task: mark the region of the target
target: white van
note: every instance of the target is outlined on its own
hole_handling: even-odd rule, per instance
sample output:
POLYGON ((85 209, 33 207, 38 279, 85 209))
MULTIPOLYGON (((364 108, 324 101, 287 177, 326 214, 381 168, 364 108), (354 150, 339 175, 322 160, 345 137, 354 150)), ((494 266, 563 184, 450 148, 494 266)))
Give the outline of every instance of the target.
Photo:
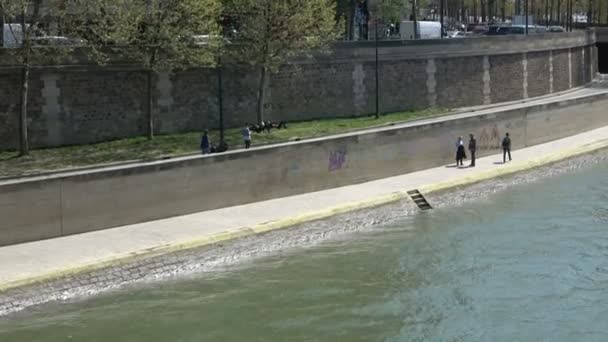
MULTIPOLYGON (((416 39, 441 39, 441 26, 440 22, 430 21, 417 21, 417 35, 416 39)), ((400 27, 400 34, 402 40, 414 40, 414 21, 402 21, 400 27)))
MULTIPOLYGON (((4 24, 3 28, 4 46, 6 48, 16 48, 22 45, 23 35, 22 28, 21 24, 15 23, 11 23, 9 24, 4 24)), ((26 24, 26 28, 28 28, 30 24, 26 24)))

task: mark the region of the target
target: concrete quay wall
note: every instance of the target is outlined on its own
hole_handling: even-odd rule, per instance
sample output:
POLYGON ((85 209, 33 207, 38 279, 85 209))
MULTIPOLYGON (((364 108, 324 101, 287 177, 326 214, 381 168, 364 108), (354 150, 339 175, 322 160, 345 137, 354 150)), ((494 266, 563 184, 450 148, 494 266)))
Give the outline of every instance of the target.
MULTIPOLYGON (((594 32, 580 32, 526 36, 504 36, 480 38, 381 42, 379 49, 378 88, 380 112, 390 112, 432 107, 455 108, 523 99, 570 89, 589 83, 597 71, 596 37, 594 32)), ((43 147, 91 143, 146 134, 146 75, 135 67, 113 65, 102 68, 88 65, 73 65, 59 68, 43 68, 32 71, 29 103, 30 135, 32 147, 43 147)), ((375 112, 375 42, 337 44, 329 54, 295 61, 270 77, 266 101, 266 120, 306 120, 315 118, 360 116, 375 112)), ((193 69, 171 73, 160 73, 154 83, 154 107, 157 133, 176 133, 218 127, 218 84, 215 70, 193 69)), ((228 65, 224 71, 224 112, 227 127, 235 127, 256 120, 257 73, 249 69, 228 65)), ((0 150, 18 148, 19 70, 0 66, 0 136, 0 150)))
POLYGON ((500 148, 500 141, 505 132, 511 133, 515 149, 542 143, 608 125, 608 116, 605 109, 608 104, 608 94, 597 94, 584 97, 546 103, 515 106, 508 110, 499 109, 487 114, 462 114, 362 132, 208 156, 192 157, 134 165, 0 182, 0 245, 5 245, 63 236, 276 198, 358 183, 430 168, 454 162, 455 137, 472 133, 477 135, 480 156, 496 153, 500 148))

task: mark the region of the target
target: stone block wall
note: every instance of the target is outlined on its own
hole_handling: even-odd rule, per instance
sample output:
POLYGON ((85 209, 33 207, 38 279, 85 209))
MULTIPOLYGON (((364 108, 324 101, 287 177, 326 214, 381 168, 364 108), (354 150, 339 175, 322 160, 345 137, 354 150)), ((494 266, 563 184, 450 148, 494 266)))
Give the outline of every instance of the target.
POLYGON ((0 146, 5 148, 18 145, 18 133, 19 125, 18 120, 19 102, 19 75, 16 73, 2 73, 0 76, 0 94, 2 94, 0 105, 0 146))
POLYGON ((437 102, 439 106, 451 108, 478 105, 483 104, 484 99, 483 90, 484 86, 483 81, 483 56, 473 56, 471 57, 449 58, 436 59, 436 63, 437 67, 435 75, 436 84, 437 102))
POLYGON ((570 82, 570 66, 569 62, 570 58, 570 53, 569 49, 562 49, 553 51, 553 85, 554 91, 558 92, 567 90, 571 87, 570 82))
POLYGON ((132 165, 122 168, 108 168, 0 184, 0 245, 13 244, 92 231, 277 198, 359 183, 453 163, 455 137, 471 133, 478 137, 478 153, 480 157, 499 152, 501 139, 507 131, 512 135, 514 149, 542 143, 605 126, 608 122, 605 109, 608 104, 608 94, 602 93, 564 100, 557 99, 541 104, 528 104, 518 108, 500 109, 490 112, 449 116, 437 121, 387 127, 315 140, 286 143, 269 147, 132 165))
POLYGON ((430 103, 437 100, 434 98, 429 100, 429 96, 437 96, 429 93, 429 74, 435 74, 435 83, 437 74, 436 69, 437 61, 421 60, 387 61, 380 63, 380 73, 382 76, 379 86, 381 97, 381 112, 391 112, 428 107, 430 103))
POLYGON ((329 64, 306 64, 295 67, 284 67, 278 74, 270 76, 269 103, 266 109, 271 120, 302 120, 332 116, 351 116, 364 114, 374 110, 370 105, 374 96, 374 66, 367 63, 333 63, 329 64), (351 101, 336 101, 336 99, 348 99, 351 101))
POLYGON ((584 78, 585 73, 583 69, 584 65, 583 61, 584 61, 583 48, 571 49, 572 76, 572 86, 577 87, 583 85, 585 82, 585 76, 584 78))
POLYGON ((522 98, 524 93, 523 88, 523 54, 513 54, 509 55, 490 56, 490 61, 491 95, 492 102, 497 103, 509 101, 522 98))
POLYGON ((534 53, 528 53, 526 57, 527 59, 527 93, 528 97, 535 97, 551 93, 551 77, 550 68, 551 70, 550 61, 550 52, 536 52, 534 53))
MULTIPOLYGON (((508 37, 410 42, 389 42, 379 48, 379 105, 382 113, 424 108, 436 106, 454 108, 502 102, 543 95, 583 85, 591 81, 597 58, 593 48, 594 38, 582 33, 559 36, 508 37)), ((32 147, 42 147, 90 143, 145 134, 147 125, 146 110, 146 74, 139 69, 114 66, 107 68, 89 66, 33 71, 30 86, 29 130, 32 147)), ((352 44, 336 48, 331 55, 318 56, 315 60, 299 60, 270 76, 266 96, 265 119, 292 121, 319 118, 369 115, 375 112, 376 94, 375 50, 373 45, 352 44)), ((194 131, 217 127, 219 118, 218 75, 215 70, 194 69, 172 73, 161 73, 153 79, 155 127, 160 134, 194 131)), ((228 65, 223 71, 224 118, 226 127, 235 127, 256 121, 258 72, 249 68, 228 65)), ((0 75, 0 150, 15 149, 18 145, 19 70, 2 68, 0 75)))
POLYGON ((56 73, 45 73, 40 76, 44 84, 44 93, 47 106, 45 110, 48 130, 47 143, 53 145, 86 143, 90 141, 99 141, 110 140, 117 137, 126 137, 144 134, 146 130, 146 76, 143 72, 133 71, 126 72, 122 71, 108 72, 101 70, 83 72, 79 71, 56 73), (70 137, 68 142, 65 137, 70 137))

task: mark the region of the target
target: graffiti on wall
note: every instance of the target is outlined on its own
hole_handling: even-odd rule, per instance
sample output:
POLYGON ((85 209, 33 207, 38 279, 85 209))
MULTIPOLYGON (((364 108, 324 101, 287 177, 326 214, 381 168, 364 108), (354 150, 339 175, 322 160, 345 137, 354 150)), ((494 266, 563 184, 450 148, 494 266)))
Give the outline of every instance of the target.
POLYGON ((341 169, 345 167, 347 160, 347 152, 346 148, 340 148, 342 149, 330 151, 329 156, 329 164, 328 168, 330 172, 336 171, 341 169))
POLYGON ((495 125, 484 127, 481 132, 478 138, 478 149, 483 150, 488 150, 499 149, 501 146, 501 139, 500 134, 498 128, 496 124, 495 125))

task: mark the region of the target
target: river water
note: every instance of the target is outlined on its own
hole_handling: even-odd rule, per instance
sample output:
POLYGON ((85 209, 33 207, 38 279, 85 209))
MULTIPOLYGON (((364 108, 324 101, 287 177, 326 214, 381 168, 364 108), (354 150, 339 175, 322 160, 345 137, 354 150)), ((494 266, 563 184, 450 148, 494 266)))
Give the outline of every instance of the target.
POLYGON ((295 249, 244 263, 220 272, 207 273, 196 278, 162 282, 131 288, 82 301, 44 305, 0 320, 0 341, 110 341, 114 342, 199 341, 582 341, 607 341, 608 335, 608 164, 604 163, 569 174, 565 174, 514 187, 478 200, 419 214, 385 226, 379 226, 311 247, 295 249))

